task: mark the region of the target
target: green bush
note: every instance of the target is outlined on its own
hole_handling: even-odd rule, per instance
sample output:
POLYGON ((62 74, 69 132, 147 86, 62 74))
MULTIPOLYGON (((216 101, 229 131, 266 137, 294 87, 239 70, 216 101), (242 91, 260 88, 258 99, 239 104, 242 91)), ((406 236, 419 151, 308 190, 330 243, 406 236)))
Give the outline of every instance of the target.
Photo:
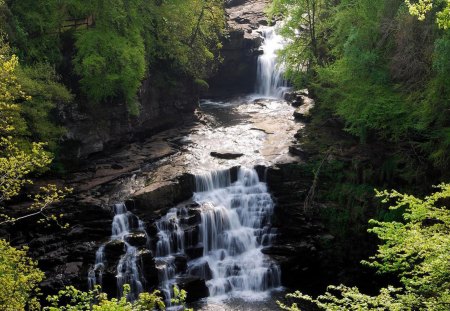
POLYGON ((26 305, 32 309, 38 306, 36 296, 39 291, 38 286, 44 277, 44 273, 37 268, 36 262, 27 257, 26 249, 19 250, 12 247, 4 240, 0 240, 0 309, 6 311, 14 311, 25 310, 26 305))
MULTIPOLYGON (((447 310, 450 303, 450 213, 448 204, 450 197, 450 184, 443 184, 438 187, 438 191, 423 199, 393 191, 384 191, 376 193, 382 198, 384 203, 391 203, 391 210, 404 210, 402 221, 387 222, 370 220, 372 228, 368 231, 376 234, 381 241, 377 253, 367 261, 363 261, 364 264, 374 268, 380 273, 393 273, 398 275, 401 285, 397 288, 390 286, 382 288, 378 296, 370 296, 362 293, 356 288, 350 288, 343 285, 337 286, 330 286, 325 294, 315 298, 297 292, 288 296, 316 305, 321 310, 385 310, 404 311, 417 310, 442 311, 447 310)), ((300 310, 298 303, 290 306, 279 303, 282 309, 294 311, 300 310)))

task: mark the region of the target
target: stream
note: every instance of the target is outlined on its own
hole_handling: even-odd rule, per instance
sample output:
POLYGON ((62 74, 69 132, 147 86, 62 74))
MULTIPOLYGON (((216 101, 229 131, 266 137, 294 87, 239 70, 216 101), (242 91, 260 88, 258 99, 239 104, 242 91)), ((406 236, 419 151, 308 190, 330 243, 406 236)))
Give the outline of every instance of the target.
MULTIPOLYGON (((294 110, 282 97, 289 88, 283 78, 283 66, 276 63, 276 51, 283 47, 284 41, 276 32, 277 26, 259 29, 264 39, 262 46, 263 54, 259 56, 255 93, 218 100, 201 100, 198 111, 200 122, 185 135, 170 139, 183 147, 182 151, 160 161, 152 167, 155 175, 169 175, 173 172, 185 171, 195 175, 195 190, 189 206, 175 206, 154 223, 157 238, 154 242, 147 232, 144 223, 121 203, 114 205, 114 217, 109 242, 119 242, 124 244, 124 253, 117 262, 116 279, 119 290, 124 284, 131 284, 129 298, 133 300, 144 290, 146 282, 140 257, 144 250, 153 254, 160 289, 168 303, 173 296, 172 289, 175 284, 198 282, 201 291, 206 291, 208 297, 194 304, 194 308, 200 310, 275 310, 275 298, 282 294, 281 271, 277 264, 260 250, 270 245, 277 236, 277 229, 271 225, 271 217, 276 207, 265 182, 264 172, 255 168, 294 161, 288 150, 295 134, 302 125, 294 120, 292 115, 294 110), (139 246, 135 242, 137 235, 143 241, 139 246)), ((89 286, 102 285, 104 270, 108 259, 105 253, 105 243, 97 250, 95 263, 89 272, 89 286)))

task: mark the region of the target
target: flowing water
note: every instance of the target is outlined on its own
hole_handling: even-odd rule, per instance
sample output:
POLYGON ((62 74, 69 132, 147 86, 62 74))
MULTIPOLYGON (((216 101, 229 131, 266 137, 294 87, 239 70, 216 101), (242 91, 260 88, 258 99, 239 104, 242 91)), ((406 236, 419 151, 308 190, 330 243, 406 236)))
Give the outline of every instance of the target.
POLYGON ((280 268, 261 252, 262 247, 270 244, 276 234, 276 230, 271 227, 270 221, 274 205, 265 183, 260 181, 257 172, 253 169, 239 168, 236 182, 231 182, 230 170, 216 171, 196 176, 196 190, 192 200, 197 203, 191 210, 184 208, 173 208, 155 224, 158 229, 158 240, 156 248, 156 258, 161 287, 167 299, 171 298, 171 289, 181 275, 177 272, 176 259, 182 257, 191 257, 189 250, 198 249, 202 252, 200 256, 187 262, 187 268, 183 275, 198 277, 205 280, 211 297, 220 299, 232 297, 236 297, 254 300, 266 297, 269 289, 280 287, 280 268), (189 227, 184 220, 192 213, 201 216, 197 236, 186 236, 189 227))
POLYGON ((258 57, 257 70, 256 93, 266 97, 281 98, 287 89, 287 82, 284 78, 283 75, 285 68, 283 63, 278 62, 278 52, 285 46, 285 39, 277 33, 282 24, 277 23, 277 25, 272 27, 265 27, 261 29, 264 40, 261 49, 263 50, 263 54, 258 57))
POLYGON ((169 210, 166 215, 155 221, 156 235, 149 238, 141 221, 121 204, 115 206, 111 237, 107 243, 101 245, 97 251, 95 264, 89 273, 89 285, 102 284, 103 272, 107 264, 105 250, 110 242, 119 241, 123 243, 124 253, 117 262, 116 277, 118 289, 125 284, 131 284, 130 299, 135 299, 144 288, 146 281, 142 275, 142 264, 138 259, 139 248, 128 243, 127 237, 134 232, 144 233, 147 240, 145 247, 153 252, 159 287, 168 302, 171 298, 173 285, 185 279, 194 278, 205 280, 209 296, 207 302, 197 307, 203 310, 269 310, 274 305, 262 302, 281 287, 279 266, 261 251, 263 247, 270 245, 276 237, 278 231, 270 224, 275 205, 262 175, 254 169, 254 165, 269 165, 289 158, 288 151, 289 142, 299 127, 292 118, 293 108, 281 100, 287 84, 283 77, 283 65, 277 65, 277 51, 282 48, 284 41, 276 32, 276 27, 266 27, 261 30, 264 37, 263 54, 259 56, 258 64, 256 94, 231 100, 202 102, 200 108, 207 122, 194 130, 182 140, 188 142, 183 153, 169 163, 159 166, 161 171, 176 167, 177 163, 188 163, 188 171, 194 174, 196 183, 191 205, 178 206, 169 210), (210 152, 222 150, 243 153, 239 158, 232 160, 222 160, 210 156, 210 152), (229 168, 238 166, 234 174, 229 168))
POLYGON ((208 266, 211 271, 211 278, 207 283, 211 297, 228 294, 239 297, 253 298, 269 289, 280 286, 280 268, 261 253, 262 244, 270 244, 276 232, 271 226, 270 221, 274 206, 271 196, 267 191, 267 185, 259 180, 258 174, 254 169, 240 168, 238 174, 236 182, 230 183, 229 171, 201 175, 196 177, 197 191, 194 195, 194 200, 202 206, 200 234, 203 247, 203 257, 188 264, 196 270, 197 266, 208 266))
MULTIPOLYGON (((123 284, 130 285, 129 299, 133 300, 137 298, 138 294, 142 292, 144 287, 144 280, 137 260, 138 254, 138 248, 132 245, 127 241, 131 234, 140 233, 144 234, 148 242, 148 236, 145 230, 143 222, 133 214, 127 210, 125 204, 115 204, 113 208, 114 216, 112 224, 112 234, 108 242, 116 242, 123 243, 124 252, 117 264, 116 272, 116 276, 118 292, 118 296, 122 295, 123 284)), ((107 245, 106 243, 100 246, 96 253, 96 258, 94 267, 89 272, 88 278, 89 286, 91 289, 96 285, 102 285, 103 279, 103 275, 106 263, 105 249, 107 245)))

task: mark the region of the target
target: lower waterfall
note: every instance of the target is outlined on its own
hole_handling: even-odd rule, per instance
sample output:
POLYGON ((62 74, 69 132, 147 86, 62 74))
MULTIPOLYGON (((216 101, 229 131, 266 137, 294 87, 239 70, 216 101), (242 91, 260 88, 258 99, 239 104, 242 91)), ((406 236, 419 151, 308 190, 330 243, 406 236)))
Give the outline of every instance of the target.
POLYGON ((135 234, 142 234, 146 240, 146 244, 148 245, 149 238, 145 230, 143 222, 133 214, 127 210, 125 204, 121 203, 113 206, 114 217, 112 224, 112 234, 108 242, 100 246, 96 253, 95 266, 88 272, 88 278, 89 288, 93 289, 95 285, 103 285, 103 275, 106 265, 105 248, 111 243, 119 243, 118 245, 124 248, 124 253, 117 262, 115 279, 116 277, 118 296, 122 296, 123 285, 127 284, 130 285, 130 292, 127 297, 131 300, 135 300, 144 289, 144 280, 138 260, 139 249, 130 242, 130 238, 135 234))
MULTIPOLYGON (((146 281, 140 272, 145 268, 136 258, 140 249, 127 243, 127 236, 132 232, 143 232, 147 240, 145 247, 151 250, 154 255, 154 261, 159 287, 169 304, 172 297, 172 290, 174 285, 193 280, 205 282, 209 297, 225 298, 232 297, 251 299, 263 297, 267 291, 280 286, 280 267, 261 251, 264 246, 270 245, 276 235, 276 229, 271 227, 271 217, 273 213, 274 203, 267 189, 266 183, 260 181, 256 170, 240 167, 232 180, 230 170, 217 171, 195 176, 196 189, 191 203, 185 206, 172 208, 162 217, 154 223, 155 232, 154 236, 149 237, 145 231, 143 222, 125 208, 125 204, 119 204, 114 207, 115 214, 110 242, 118 240, 124 242, 124 253, 118 261, 116 275, 118 290, 125 284, 131 284, 130 300, 136 299, 138 294, 144 290, 146 281)), ((95 265, 89 273, 89 285, 102 284, 102 272, 105 266, 105 243, 97 251, 95 265)))
POLYGON ((267 191, 267 185, 259 180, 256 170, 252 169, 240 168, 237 175, 237 182, 230 183, 229 171, 218 173, 201 175, 196 177, 197 191, 194 195, 194 201, 200 204, 202 211, 201 215, 200 238, 203 248, 203 257, 187 263, 192 270, 204 272, 206 270, 197 268, 207 266, 210 270, 210 275, 200 275, 204 277, 211 276, 207 283, 211 296, 216 296, 228 293, 235 295, 247 295, 257 292, 262 292, 280 285, 280 268, 260 252, 264 244, 269 244, 275 235, 275 231, 270 225, 270 219, 273 212, 274 204, 270 195, 267 191))

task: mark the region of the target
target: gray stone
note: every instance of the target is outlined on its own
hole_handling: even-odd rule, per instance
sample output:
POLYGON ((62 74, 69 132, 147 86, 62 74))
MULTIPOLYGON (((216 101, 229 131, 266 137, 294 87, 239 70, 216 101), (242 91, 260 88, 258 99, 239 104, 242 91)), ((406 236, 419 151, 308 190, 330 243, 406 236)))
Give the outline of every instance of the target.
POLYGON ((243 156, 244 155, 243 153, 227 152, 215 152, 215 151, 210 153, 211 156, 222 159, 227 159, 227 160, 231 159, 235 159, 243 156))

